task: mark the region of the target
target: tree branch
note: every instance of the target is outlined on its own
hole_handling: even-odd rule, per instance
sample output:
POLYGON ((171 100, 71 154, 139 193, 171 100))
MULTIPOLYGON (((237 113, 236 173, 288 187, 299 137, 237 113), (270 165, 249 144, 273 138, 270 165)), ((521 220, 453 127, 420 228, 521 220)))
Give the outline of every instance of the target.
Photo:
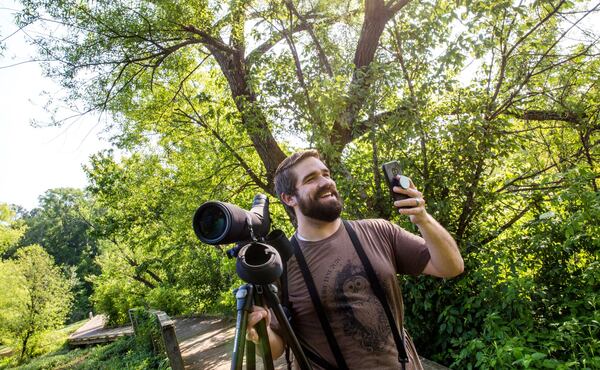
POLYGON ((287 30, 285 29, 275 33, 266 41, 261 44, 254 49, 247 55, 245 59, 245 63, 249 66, 253 65, 265 54, 280 41, 284 40, 287 34, 291 35, 292 34, 306 30, 308 26, 308 23, 305 24, 301 23, 295 26, 291 29, 287 30))
POLYGON ((566 112, 560 112, 544 110, 525 110, 520 112, 514 111, 507 111, 506 114, 519 119, 533 121, 560 121, 572 123, 579 123, 586 118, 586 114, 577 114, 579 113, 564 111, 566 112))
POLYGON ((366 99, 365 99, 372 82, 372 76, 368 68, 374 59, 380 38, 387 23, 409 1, 392 1, 389 8, 382 0, 365 0, 365 14, 359 38, 354 56, 354 70, 345 105, 345 110, 334 122, 329 138, 333 149, 330 160, 336 162, 339 155, 344 147, 355 138, 364 135, 366 128, 356 129, 356 119, 366 99))
POLYGON ((333 71, 330 64, 326 54, 314 31, 312 24, 308 23, 305 17, 299 13, 292 1, 286 0, 285 3, 290 12, 297 17, 300 21, 300 25, 305 25, 308 32, 317 50, 317 54, 319 59, 320 65, 325 71, 329 77, 333 77, 333 71))
POLYGON ((305 80, 299 56, 294 42, 291 34, 287 35, 284 35, 290 49, 294 62, 295 66, 295 70, 298 81, 301 87, 306 100, 306 106, 308 110, 310 115, 310 119, 319 126, 323 125, 315 111, 316 106, 313 103, 307 86, 305 80))
POLYGON ((356 123, 356 130, 358 131, 365 132, 371 128, 377 126, 390 119, 396 118, 410 114, 411 110, 405 106, 399 106, 392 110, 384 112, 373 116, 365 120, 356 123))
POLYGON ((217 38, 212 36, 205 31, 196 27, 193 25, 179 25, 182 30, 200 36, 200 37, 204 44, 209 45, 223 52, 231 54, 237 51, 226 44, 221 40, 217 38))
POLYGON ((184 94, 184 97, 193 111, 196 117, 194 117, 180 109, 177 109, 178 114, 206 129, 230 152, 254 182, 258 186, 266 192, 274 196, 273 190, 269 188, 268 184, 264 183, 260 178, 250 167, 244 160, 223 137, 205 122, 199 112, 195 108, 188 96, 184 94))
POLYGON ((505 231, 524 216, 531 208, 533 204, 529 204, 512 218, 505 224, 500 227, 494 232, 486 238, 474 244, 481 247, 489 243, 497 238, 505 231))
MULTIPOLYGON (((513 104, 515 97, 530 80, 534 74, 535 70, 560 41, 587 16, 594 10, 588 12, 576 21, 553 42, 546 50, 527 74, 510 95, 492 114, 489 114, 485 119, 492 120, 513 104)), ((541 21, 539 23, 540 25, 548 20, 550 15, 555 14, 560 6, 566 1, 562 0, 553 11, 541 21)), ((517 44, 524 39, 524 35, 511 49, 508 55, 514 50, 517 44)), ((600 3, 594 8, 595 9, 600 7, 600 3)), ((548 68, 544 69, 548 71, 548 68)))

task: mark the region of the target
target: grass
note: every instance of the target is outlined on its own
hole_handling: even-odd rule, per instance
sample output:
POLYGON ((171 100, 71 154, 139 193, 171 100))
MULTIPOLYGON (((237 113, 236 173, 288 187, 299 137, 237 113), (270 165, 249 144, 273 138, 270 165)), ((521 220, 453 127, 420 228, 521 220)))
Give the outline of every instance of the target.
MULTIPOLYGON (((37 341, 35 355, 44 357, 45 355, 52 354, 60 354, 67 349, 67 340, 68 336, 84 324, 88 320, 83 320, 68 325, 62 328, 46 332, 41 335, 37 341)), ((15 356, 18 354, 14 353, 12 358, 0 358, 0 369, 5 369, 14 368, 11 366, 16 366, 15 356)), ((0 350, 0 354, 4 350, 8 351, 12 349, 4 345, 5 349, 0 350)), ((46 367, 37 367, 41 369, 46 367)))
MULTIPOLYGON (((86 322, 84 320, 53 331, 48 332, 41 336, 36 352, 37 356, 30 359, 25 363, 17 366, 15 358, 0 358, 0 369, 36 370, 41 369, 53 370, 72 369, 81 370, 124 369, 128 370, 157 369, 170 369, 166 356, 157 356, 152 353, 143 345, 133 337, 126 337, 112 343, 90 347, 73 349, 68 347, 67 336, 86 322)), ((5 346, 0 346, 0 352, 10 349, 5 346)))
POLYGON ((170 369, 168 359, 164 356, 156 356, 144 350, 140 350, 136 344, 135 338, 131 337, 124 337, 115 342, 105 345, 70 350, 66 348, 33 359, 26 364, 10 369, 29 370, 47 369, 58 370, 66 369, 83 370, 104 370, 121 369, 132 370, 155 369, 170 369))
POLYGON ((42 336, 38 345, 37 349, 38 349, 37 353, 40 354, 55 352, 60 350, 67 345, 67 340, 69 335, 74 332, 82 326, 82 325, 89 320, 86 319, 73 323, 62 328, 46 332, 42 336))

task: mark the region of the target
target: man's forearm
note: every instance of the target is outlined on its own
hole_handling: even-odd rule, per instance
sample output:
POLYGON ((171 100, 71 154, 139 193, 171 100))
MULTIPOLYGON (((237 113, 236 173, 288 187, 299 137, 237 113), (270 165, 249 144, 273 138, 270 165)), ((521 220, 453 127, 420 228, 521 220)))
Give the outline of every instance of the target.
POLYGON ((267 331, 273 359, 274 360, 278 358, 283 354, 285 347, 285 343, 283 339, 269 327, 267 327, 267 331))
POLYGON ((464 268, 464 263, 455 241, 452 237, 432 216, 428 214, 425 207, 426 203, 422 193, 418 191, 411 180, 410 188, 403 188, 396 185, 393 189, 394 192, 408 196, 408 199, 394 200, 394 206, 398 208, 399 213, 409 216, 411 221, 419 228, 420 232, 428 247, 431 259, 426 266, 423 272, 430 275, 447 278, 456 276, 463 272, 464 268))
POLYGON ((456 243, 453 238, 446 229, 441 226, 431 215, 427 214, 428 215, 417 223, 419 230, 429 249, 431 259, 430 261, 435 271, 426 271, 426 273, 431 273, 437 276, 446 278, 455 277, 464 271, 464 263, 456 243))

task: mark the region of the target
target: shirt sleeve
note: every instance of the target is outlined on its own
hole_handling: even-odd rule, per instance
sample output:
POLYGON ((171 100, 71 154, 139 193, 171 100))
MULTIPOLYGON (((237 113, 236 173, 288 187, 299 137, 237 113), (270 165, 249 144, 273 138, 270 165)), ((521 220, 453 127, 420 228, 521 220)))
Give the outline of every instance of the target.
POLYGON ((415 235, 396 225, 389 223, 391 230, 392 244, 394 255, 396 262, 397 273, 402 274, 417 275, 422 273, 430 258, 430 254, 424 239, 419 236, 415 235))

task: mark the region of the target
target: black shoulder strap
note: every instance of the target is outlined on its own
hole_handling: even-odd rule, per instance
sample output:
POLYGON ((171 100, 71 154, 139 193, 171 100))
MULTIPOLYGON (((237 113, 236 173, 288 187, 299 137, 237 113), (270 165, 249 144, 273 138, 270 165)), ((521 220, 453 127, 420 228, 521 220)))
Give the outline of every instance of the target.
POLYGON ((305 344, 301 344, 302 348, 303 351, 308 358, 314 363, 318 365, 322 368, 326 370, 337 370, 339 369, 332 365, 319 355, 313 351, 308 348, 305 344))
MULTIPOLYGON (((283 270, 281 278, 282 296, 282 305, 288 317, 288 320, 291 320, 291 314, 292 310, 291 303, 289 300, 288 284, 287 277, 287 261, 283 261, 283 270)), ((302 349, 305 354, 311 361, 320 366, 324 369, 329 370, 335 370, 337 369, 317 354, 311 350, 305 345, 299 337, 298 339, 302 349)), ((288 370, 292 370, 292 365, 290 347, 286 345, 285 350, 285 356, 288 370)))
MULTIPOLYGON (((295 235, 291 239, 297 261, 310 295, 313 304, 331 350, 336 360, 339 369, 348 369, 338 344, 336 340, 317 292, 315 284, 305 259, 303 255, 295 235)), ((335 368, 328 364, 327 368, 335 368)), ((326 362, 323 358, 321 360, 326 362)))
POLYGON ((356 251, 364 267, 367 274, 374 293, 383 307, 389 323, 398 352, 398 359, 404 369, 404 365, 408 360, 404 343, 404 337, 400 335, 384 291, 366 254, 355 232, 348 221, 343 220, 344 225, 348 233, 356 251))

